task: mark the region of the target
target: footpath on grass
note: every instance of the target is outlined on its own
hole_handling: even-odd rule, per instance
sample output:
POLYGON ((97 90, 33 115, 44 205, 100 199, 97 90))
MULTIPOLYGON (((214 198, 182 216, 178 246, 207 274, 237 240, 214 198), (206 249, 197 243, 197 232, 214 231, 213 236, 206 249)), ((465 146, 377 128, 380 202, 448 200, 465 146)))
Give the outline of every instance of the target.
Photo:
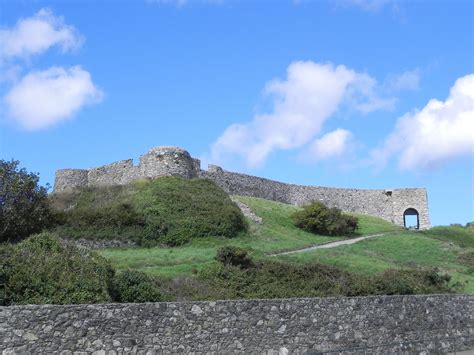
POLYGON ((305 252, 318 249, 334 248, 343 245, 348 245, 356 243, 366 239, 384 236, 394 232, 384 232, 386 233, 381 233, 370 235, 354 238, 342 240, 315 245, 309 247, 282 252, 277 253, 267 254, 267 256, 278 256, 305 252))

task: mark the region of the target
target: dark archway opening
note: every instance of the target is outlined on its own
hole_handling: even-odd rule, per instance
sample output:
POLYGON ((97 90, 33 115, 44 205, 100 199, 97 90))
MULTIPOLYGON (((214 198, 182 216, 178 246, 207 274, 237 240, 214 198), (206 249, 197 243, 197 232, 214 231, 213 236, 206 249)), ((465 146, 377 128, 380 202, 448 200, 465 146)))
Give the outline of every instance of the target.
POLYGON ((419 229, 419 214, 417 210, 413 208, 410 208, 406 209, 403 216, 404 218, 404 227, 408 229, 419 229))

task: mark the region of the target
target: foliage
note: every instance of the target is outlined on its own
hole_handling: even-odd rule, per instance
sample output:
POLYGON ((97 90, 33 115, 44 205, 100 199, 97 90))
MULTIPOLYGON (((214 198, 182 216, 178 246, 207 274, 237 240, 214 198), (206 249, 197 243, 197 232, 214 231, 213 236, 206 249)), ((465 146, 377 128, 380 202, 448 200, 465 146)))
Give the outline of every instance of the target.
POLYGON ((369 276, 346 271, 335 266, 313 262, 302 264, 297 264, 263 259, 255 262, 253 268, 244 268, 235 265, 221 263, 210 266, 200 272, 201 278, 209 283, 218 295, 224 294, 229 298, 273 298, 306 297, 347 296, 395 294, 412 294, 444 292, 454 292, 453 288, 449 286, 450 277, 434 269, 387 270, 381 273, 369 276))
POLYGON ((238 247, 232 246, 225 246, 218 249, 215 259, 221 263, 225 266, 229 266, 230 265, 240 267, 246 269, 254 266, 253 262, 247 251, 247 250, 238 247))
POLYGON ((113 296, 115 301, 127 303, 154 302, 162 301, 163 297, 158 288, 154 280, 149 276, 139 271, 127 270, 115 276, 113 283, 113 296))
POLYGON ((1 282, 0 289, 1 301, 3 305, 18 304, 66 304, 110 302, 111 298, 109 294, 112 283, 114 272, 108 261, 96 253, 81 250, 70 245, 63 245, 49 233, 34 235, 18 244, 14 245, 5 244, 0 249, 0 278, 1 282))
POLYGON ((38 174, 28 172, 23 168, 19 168, 19 162, 14 160, 10 161, 0 160, 0 242, 19 240, 26 238, 31 234, 39 232, 51 222, 51 215, 47 197, 47 188, 39 186, 39 178, 38 174))
POLYGON ((146 222, 166 226, 166 231, 161 239, 168 245, 181 245, 189 241, 193 238, 214 237, 232 238, 246 228, 245 220, 238 206, 232 202, 227 194, 210 180, 200 179, 182 179, 174 177, 163 177, 144 185, 137 197, 137 207, 146 213, 146 222))
POLYGON ((420 294, 441 293, 454 292, 457 285, 449 285, 451 278, 448 274, 442 274, 438 269, 434 268, 425 270, 421 269, 403 269, 401 270, 389 269, 380 274, 375 276, 373 284, 376 294, 389 295, 403 294, 407 295, 412 294, 420 294))
POLYGON ((230 199, 226 193, 211 181, 202 179, 183 179, 175 177, 164 177, 151 181, 142 181, 127 186, 95 187, 84 188, 73 192, 56 194, 51 198, 56 210, 57 218, 60 222, 56 230, 62 236, 82 238, 129 239, 135 240, 147 247, 163 244, 173 246, 182 245, 195 238, 214 237, 231 238, 246 229, 246 222, 240 210, 230 199))
POLYGON ((327 207, 322 203, 317 201, 304 206, 302 210, 295 212, 292 217, 295 225, 302 229, 312 233, 335 236, 336 235, 352 235, 358 227, 358 221, 357 217, 351 215, 343 214, 340 209, 327 207))

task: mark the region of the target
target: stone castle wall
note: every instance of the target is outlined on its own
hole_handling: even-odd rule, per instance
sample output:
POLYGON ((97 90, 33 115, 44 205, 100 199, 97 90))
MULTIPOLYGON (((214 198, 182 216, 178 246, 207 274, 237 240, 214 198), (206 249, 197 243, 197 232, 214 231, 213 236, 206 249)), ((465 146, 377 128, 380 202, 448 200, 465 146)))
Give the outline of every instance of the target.
POLYGON ((272 300, 239 300, 208 302, 184 302, 132 304, 70 305, 39 305, 0 307, 0 349, 2 354, 91 354, 165 354, 176 353, 199 354, 329 354, 438 354, 466 350, 474 350, 474 295, 414 295, 408 296, 387 296, 343 298, 282 299, 272 300))
POLYGON ((374 190, 362 189, 347 189, 297 185, 284 183, 258 177, 226 171, 215 165, 210 165, 207 171, 201 169, 199 160, 191 157, 187 151, 176 147, 156 147, 140 157, 139 165, 134 166, 131 159, 114 163, 101 167, 87 170, 77 169, 57 170, 54 191, 59 192, 79 187, 121 184, 126 184, 138 179, 149 178, 156 178, 162 176, 177 176, 185 178, 201 177, 210 179, 230 194, 258 197, 291 204, 300 205, 316 200, 321 201, 331 207, 337 207, 347 212, 355 212, 367 214, 379 217, 402 226, 404 225, 403 214, 406 209, 413 208, 417 210, 419 214, 420 229, 428 229, 430 225, 427 196, 426 190, 421 188, 409 189, 374 190))
POLYGON ((134 166, 132 159, 117 162, 100 167, 88 169, 63 169, 56 172, 54 191, 57 192, 65 191, 79 187, 94 186, 123 185, 139 179, 154 178, 162 176, 177 176, 185 178, 190 178, 197 177, 198 173, 197 168, 200 164, 199 160, 193 159, 187 151, 177 147, 169 147, 165 146, 151 149, 139 158, 139 165, 134 166))
POLYGON ((403 214, 406 209, 413 208, 417 210, 419 214, 420 229, 428 229, 430 224, 426 189, 421 188, 399 189, 384 190, 380 189, 350 189, 295 185, 243 174, 225 171, 214 165, 206 171, 201 171, 199 176, 213 181, 229 194, 258 197, 295 205, 302 205, 314 201, 320 201, 330 207, 337 207, 347 212, 356 212, 379 217, 402 226, 404 225, 403 214))

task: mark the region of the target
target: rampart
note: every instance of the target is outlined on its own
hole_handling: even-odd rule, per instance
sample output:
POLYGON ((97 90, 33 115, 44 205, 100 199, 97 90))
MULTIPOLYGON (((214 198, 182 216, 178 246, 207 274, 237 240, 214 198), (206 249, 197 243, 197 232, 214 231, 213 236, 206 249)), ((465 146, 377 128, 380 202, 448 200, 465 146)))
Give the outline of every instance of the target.
POLYGON ((233 301, 131 304, 67 305, 39 305, 0 307, 0 348, 3 354, 110 354, 165 354, 176 353, 199 354, 424 354, 435 354, 474 349, 474 295, 414 295, 408 296, 387 296, 343 298, 282 299, 276 300, 239 300, 233 301))
POLYGON ((426 189, 421 188, 373 190, 365 189, 350 189, 295 185, 243 174, 225 171, 218 166, 210 165, 207 171, 201 169, 199 160, 194 158, 185 150, 175 147, 157 147, 142 155, 138 166, 134 166, 131 159, 114 163, 101 167, 87 170, 75 169, 57 170, 54 188, 55 192, 59 192, 79 187, 121 184, 126 184, 135 180, 147 178, 156 178, 162 176, 177 176, 185 178, 193 178, 198 177, 210 179, 230 194, 258 197, 291 204, 300 205, 316 200, 321 201, 331 207, 338 207, 344 211, 362 213, 379 217, 402 226, 404 225, 405 212, 409 210, 416 211, 420 230, 430 228, 429 212, 426 189))

